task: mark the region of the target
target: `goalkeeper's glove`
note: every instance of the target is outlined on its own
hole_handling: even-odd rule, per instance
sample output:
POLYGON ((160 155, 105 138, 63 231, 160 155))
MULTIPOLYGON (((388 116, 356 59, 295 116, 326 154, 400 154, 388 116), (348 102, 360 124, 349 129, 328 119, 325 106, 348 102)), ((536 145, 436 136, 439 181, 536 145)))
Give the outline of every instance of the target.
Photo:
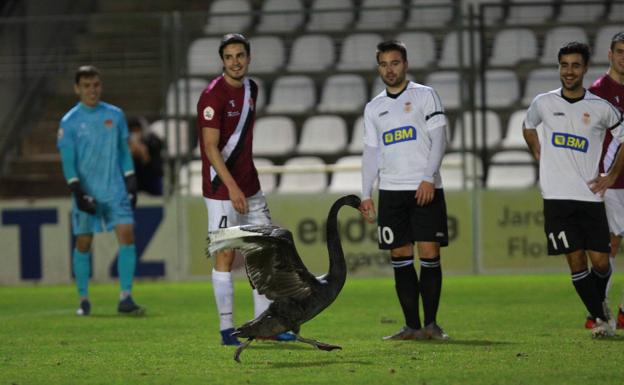
POLYGON ((130 174, 126 176, 125 177, 125 182, 128 195, 128 199, 130 200, 133 210, 136 206, 137 200, 137 194, 138 188, 136 176, 135 174, 130 174))
POLYGON ((78 209, 79 209, 90 214, 96 214, 96 203, 95 199, 91 196, 87 194, 82 190, 78 181, 75 181, 71 183, 70 182, 69 187, 75 198, 78 209))

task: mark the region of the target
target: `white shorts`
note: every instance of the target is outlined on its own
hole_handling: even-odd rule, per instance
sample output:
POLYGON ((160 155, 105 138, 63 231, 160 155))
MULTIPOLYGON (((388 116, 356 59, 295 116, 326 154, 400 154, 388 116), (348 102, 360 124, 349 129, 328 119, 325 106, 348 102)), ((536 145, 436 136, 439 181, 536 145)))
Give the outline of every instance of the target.
POLYGON ((624 235, 624 189, 607 189, 604 198, 606 211, 610 232, 620 236, 624 235))
POLYGON ((249 209, 247 214, 240 214, 234 208, 230 200, 219 200, 204 198, 208 214, 208 231, 210 232, 222 228, 232 227, 242 225, 271 225, 271 219, 270 214, 265 197, 261 190, 247 199, 249 209))

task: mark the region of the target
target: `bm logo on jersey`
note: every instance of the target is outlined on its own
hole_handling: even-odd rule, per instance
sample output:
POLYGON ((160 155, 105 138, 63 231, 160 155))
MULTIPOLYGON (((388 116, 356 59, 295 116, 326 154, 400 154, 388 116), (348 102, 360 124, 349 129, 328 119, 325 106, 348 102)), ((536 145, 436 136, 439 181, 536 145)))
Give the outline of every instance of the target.
POLYGON ((552 143, 555 147, 566 148, 577 151, 583 152, 587 152, 589 145, 589 139, 570 134, 553 132, 552 143))
POLYGON ((383 134, 383 141, 384 145, 389 145, 405 141, 416 140, 417 136, 416 133, 416 129, 412 126, 407 126, 403 127, 400 127, 392 129, 388 131, 383 134))

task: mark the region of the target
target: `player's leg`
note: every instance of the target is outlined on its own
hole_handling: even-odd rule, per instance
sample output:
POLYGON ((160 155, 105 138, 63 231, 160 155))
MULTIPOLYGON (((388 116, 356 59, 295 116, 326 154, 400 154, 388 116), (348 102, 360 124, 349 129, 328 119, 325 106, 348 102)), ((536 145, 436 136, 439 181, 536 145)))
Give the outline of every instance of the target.
MULTIPOLYGON (((604 200, 606 212, 610 233, 610 247, 609 260, 612 274, 614 271, 615 265, 615 259, 620 247, 622 236, 624 233, 624 189, 608 189, 605 193, 604 200)), ((622 312, 622 304, 624 304, 624 298, 622 298, 622 302, 620 302, 618 307, 617 326, 619 328, 624 328, 624 312, 622 312)), ((612 275, 607 282, 605 297, 608 299, 610 286, 612 281, 612 275)))
POLYGON ((414 253, 411 239, 407 206, 413 197, 413 192, 405 191, 394 191, 380 190, 379 195, 378 226, 378 245, 381 250, 390 250, 391 262, 393 269, 395 284, 395 290, 404 316, 405 326, 395 334, 384 337, 385 340, 424 339, 419 312, 419 281, 414 265, 414 253))
POLYGON ((93 225, 99 223, 96 221, 97 216, 84 212, 73 207, 71 212, 72 224, 72 232, 75 237, 75 245, 72 254, 72 265, 79 296, 80 298, 80 304, 76 314, 81 315, 90 315, 91 307, 88 294, 88 287, 91 270, 91 260, 92 256, 91 249, 93 237, 93 232, 97 230, 97 226, 93 225))
POLYGON ((119 246, 117 265, 119 277, 120 291, 120 300, 118 306, 118 312, 122 314, 137 315, 142 315, 146 312, 144 307, 135 303, 132 297, 132 287, 137 263, 136 248, 134 242, 134 225, 130 223, 115 225, 115 231, 119 246))
MULTIPOLYGON (((241 344, 237 338, 231 335, 234 331, 234 296, 233 281, 231 272, 236 253, 232 250, 224 250, 219 252, 215 255, 213 268, 211 276, 216 305, 219 316, 221 343, 224 345, 230 345, 237 346, 241 344)), ((239 224, 239 216, 233 207, 230 201, 217 200, 204 198, 208 214, 208 232, 215 231, 221 228, 225 228, 235 226, 239 224)))

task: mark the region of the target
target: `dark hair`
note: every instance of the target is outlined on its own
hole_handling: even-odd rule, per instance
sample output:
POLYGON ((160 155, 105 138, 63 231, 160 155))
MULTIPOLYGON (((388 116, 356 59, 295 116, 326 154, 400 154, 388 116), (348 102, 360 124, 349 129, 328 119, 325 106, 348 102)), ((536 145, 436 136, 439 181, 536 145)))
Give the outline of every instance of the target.
POLYGON ((222 60, 223 58, 223 51, 226 46, 230 44, 239 43, 244 45, 246 52, 249 57, 250 53, 250 44, 246 37, 239 33, 231 33, 223 36, 221 42, 219 46, 219 54, 222 60))
POLYGON ((576 54, 580 54, 583 58, 585 66, 588 64, 591 55, 589 47, 587 44, 579 42, 569 42, 560 49, 558 53, 558 62, 561 62, 561 55, 576 54))
POLYGON ((100 76, 100 71, 95 66, 91 65, 84 65, 79 67, 75 73, 75 84, 79 84, 80 79, 83 77, 90 78, 96 76, 100 76))
POLYGON ((614 48, 617 43, 624 42, 624 32, 617 32, 613 37, 611 41, 610 48, 610 49, 612 52, 614 48))
POLYGON ((400 52, 402 57, 404 61, 407 61, 407 49, 404 43, 400 41, 396 40, 390 40, 381 42, 377 46, 376 58, 378 63, 380 54, 390 51, 396 51, 400 52))

